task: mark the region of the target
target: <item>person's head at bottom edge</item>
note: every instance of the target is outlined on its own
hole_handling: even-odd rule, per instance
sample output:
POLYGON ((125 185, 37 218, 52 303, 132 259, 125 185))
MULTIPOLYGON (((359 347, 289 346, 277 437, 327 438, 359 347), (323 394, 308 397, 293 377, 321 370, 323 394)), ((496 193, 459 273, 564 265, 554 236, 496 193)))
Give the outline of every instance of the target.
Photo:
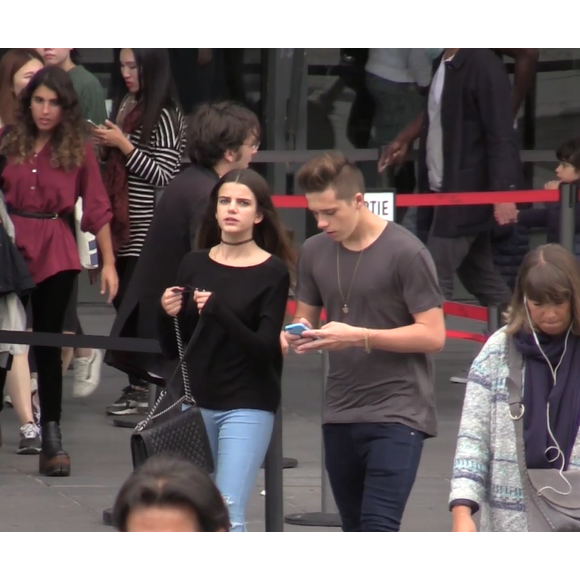
POLYGON ((113 509, 113 519, 116 529, 121 532, 226 532, 230 530, 228 510, 220 493, 208 475, 201 469, 189 461, 167 455, 159 455, 150 458, 130 475, 119 491, 113 509))

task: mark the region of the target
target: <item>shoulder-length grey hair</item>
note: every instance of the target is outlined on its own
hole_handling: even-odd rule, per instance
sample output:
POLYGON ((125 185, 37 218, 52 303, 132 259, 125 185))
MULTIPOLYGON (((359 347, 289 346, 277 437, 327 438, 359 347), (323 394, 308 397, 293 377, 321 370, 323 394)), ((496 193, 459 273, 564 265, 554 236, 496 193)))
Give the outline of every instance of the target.
POLYGON ((522 329, 530 330, 524 302, 524 297, 533 302, 540 304, 561 304, 565 302, 571 302, 572 330, 576 335, 580 335, 580 263, 576 257, 558 244, 547 244, 538 247, 530 252, 525 256, 518 273, 516 285, 510 307, 507 313, 507 327, 506 331, 510 336, 522 329))

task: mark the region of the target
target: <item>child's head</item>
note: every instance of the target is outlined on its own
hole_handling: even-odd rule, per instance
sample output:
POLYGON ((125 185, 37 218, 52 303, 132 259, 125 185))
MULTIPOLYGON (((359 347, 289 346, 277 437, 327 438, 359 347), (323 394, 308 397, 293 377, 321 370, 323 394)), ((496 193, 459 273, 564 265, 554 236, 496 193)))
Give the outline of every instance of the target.
POLYGON ((571 183, 580 179, 580 139, 572 139, 562 144, 555 154, 560 162, 556 170, 556 174, 559 180, 566 183, 571 183))

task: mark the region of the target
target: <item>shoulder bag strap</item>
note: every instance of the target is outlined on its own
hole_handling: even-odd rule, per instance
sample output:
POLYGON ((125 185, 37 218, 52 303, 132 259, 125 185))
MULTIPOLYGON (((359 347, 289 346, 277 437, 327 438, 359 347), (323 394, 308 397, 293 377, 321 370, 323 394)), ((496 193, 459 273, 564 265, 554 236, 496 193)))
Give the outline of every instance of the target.
POLYGON ((135 432, 140 432, 154 419, 166 413, 184 402, 184 401, 191 405, 195 405, 195 401, 191 393, 188 373, 185 359, 190 352, 192 347, 197 340, 200 334, 204 324, 204 317, 200 316, 194 332, 185 349, 183 349, 183 343, 177 315, 174 319, 174 326, 175 330, 179 356, 179 362, 158 399, 146 418, 136 426, 135 432), (181 397, 172 405, 157 415, 155 413, 160 403, 175 379, 179 371, 181 371, 184 384, 185 395, 181 397))

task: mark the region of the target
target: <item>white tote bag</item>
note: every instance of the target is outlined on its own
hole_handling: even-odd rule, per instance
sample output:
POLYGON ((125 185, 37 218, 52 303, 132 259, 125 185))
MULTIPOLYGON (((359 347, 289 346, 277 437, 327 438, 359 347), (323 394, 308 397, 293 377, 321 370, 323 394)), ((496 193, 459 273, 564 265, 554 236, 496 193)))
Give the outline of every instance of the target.
POLYGON ((99 265, 97 246, 97 244, 95 236, 87 232, 83 232, 81 228, 82 215, 82 198, 78 198, 75 207, 74 215, 76 239, 81 266, 85 269, 90 270, 97 269, 99 265))

